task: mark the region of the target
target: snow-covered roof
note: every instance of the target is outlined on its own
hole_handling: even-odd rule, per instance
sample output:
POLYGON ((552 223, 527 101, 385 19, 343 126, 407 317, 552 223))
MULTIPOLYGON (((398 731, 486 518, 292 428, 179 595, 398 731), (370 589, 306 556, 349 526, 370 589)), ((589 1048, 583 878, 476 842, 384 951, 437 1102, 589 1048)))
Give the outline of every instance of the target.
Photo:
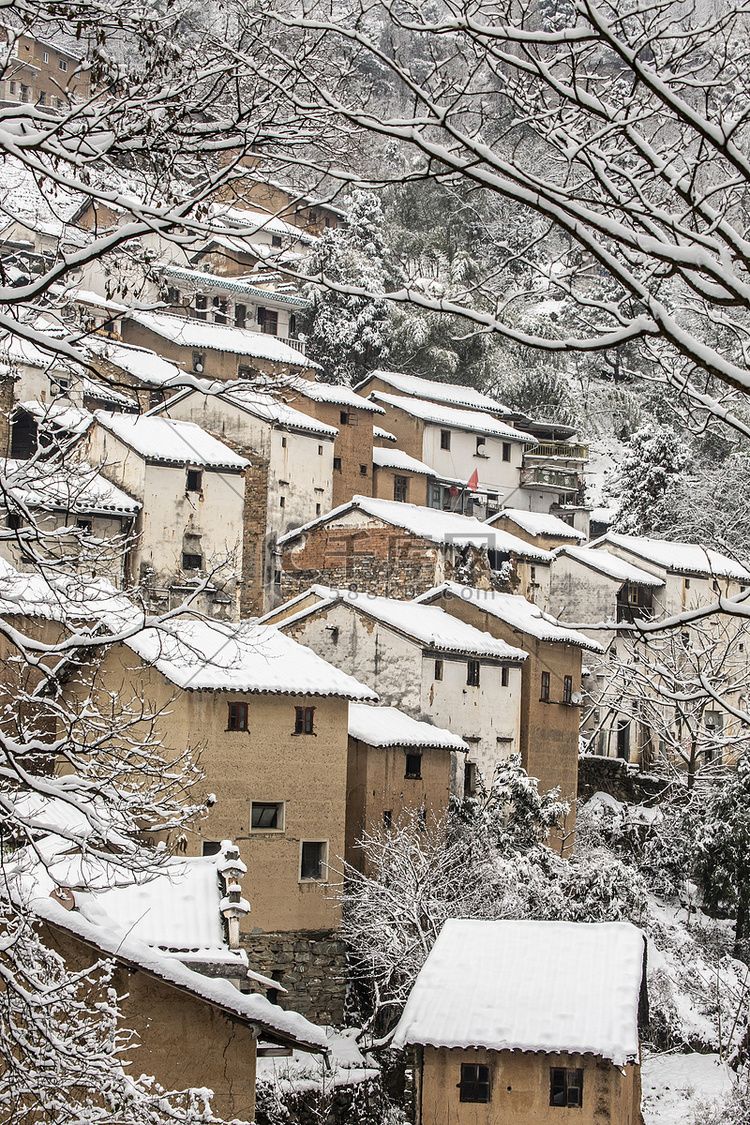
POLYGON ((5 220, 12 222, 19 219, 33 229, 40 225, 50 226, 56 231, 61 232, 65 224, 71 221, 84 196, 70 191, 49 179, 40 180, 38 173, 13 156, 6 155, 0 164, 0 225, 5 220))
POLYGON ((92 413, 82 408, 74 406, 66 398, 60 398, 48 403, 43 403, 36 400, 30 400, 19 403, 17 409, 21 409, 31 414, 40 425, 47 426, 74 434, 83 434, 95 420, 92 413))
POLYGON ((363 391, 371 380, 379 380, 394 388, 399 393, 444 403, 448 405, 488 411, 492 413, 510 413, 509 409, 490 396, 484 394, 470 387, 459 384, 441 382, 390 371, 375 370, 357 387, 363 391))
MULTIPOLYGON (((216 391, 216 397, 232 404, 263 421, 296 431, 311 433, 333 439, 339 432, 337 428, 324 423, 280 401, 272 395, 252 390, 226 390, 222 384, 216 391)), ((169 410, 169 402, 164 409, 169 410)))
POLYGON ((125 642, 145 663, 152 665, 172 683, 184 690, 205 690, 271 694, 336 696, 363 701, 377 701, 376 693, 276 629, 251 619, 235 624, 213 621, 175 619, 156 628, 143 629, 125 642))
POLYGON ((445 729, 423 721, 415 720, 396 707, 380 707, 350 702, 349 711, 349 736, 375 747, 415 747, 465 751, 471 748, 462 738, 445 729))
POLYGON ((543 536, 553 538, 562 538, 580 542, 585 540, 585 535, 552 514, 532 512, 510 508, 505 508, 486 520, 491 525, 504 518, 515 524, 529 534, 536 536, 543 536))
POLYGON ((279 628, 284 629, 328 606, 342 604, 403 634, 430 649, 466 655, 520 662, 528 658, 526 653, 447 613, 441 608, 410 601, 375 596, 357 591, 337 590, 315 584, 305 593, 315 595, 320 601, 279 622, 279 628))
POLYGON ((544 612, 522 596, 488 590, 481 590, 448 581, 418 597, 414 601, 429 604, 442 594, 472 605, 507 624, 517 631, 550 643, 568 644, 596 652, 604 652, 603 647, 580 632, 561 626, 553 616, 544 612))
POLYGON ((393 1046, 399 1048, 409 1044, 454 1048, 480 1048, 553 1053, 594 1054, 621 1066, 639 1059, 638 1013, 644 954, 644 934, 627 922, 591 923, 536 921, 451 919, 446 921, 414 985, 394 1035, 393 1046))
POLYGON ((590 545, 597 550, 600 545, 617 547, 645 561, 667 570, 718 577, 733 578, 742 582, 750 581, 750 570, 731 558, 701 545, 608 532, 590 545))
POLYGON ((396 436, 389 431, 377 426, 373 426, 373 438, 376 440, 383 440, 396 444, 397 440, 396 436))
POLYGON ((437 473, 430 467, 423 462, 412 457, 401 450, 387 447, 373 447, 373 462, 376 467, 383 468, 390 468, 402 471, 420 474, 436 478, 437 473))
POLYGON ((95 418, 100 425, 147 460, 162 463, 242 470, 250 463, 194 423, 147 415, 129 415, 96 411, 95 418))
POLYGON ((263 289, 243 277, 222 276, 174 265, 168 265, 161 270, 166 278, 191 282, 196 290, 205 289, 244 295, 259 303, 278 304, 283 306, 306 307, 310 301, 293 293, 263 289))
POLYGON ((217 220, 224 220, 226 233, 237 234, 247 238, 257 231, 263 231, 273 234, 280 234, 292 241, 298 241, 311 245, 318 241, 316 236, 283 220, 272 213, 255 208, 232 207, 222 203, 215 203, 210 208, 212 230, 217 228, 217 220))
POLYGON ((4 560, 0 559, 0 615, 18 615, 58 621, 96 621, 106 618, 133 621, 134 606, 105 579, 88 577, 83 575, 44 576, 38 573, 24 573, 16 570, 4 560))
POLYGON ((374 390, 369 397, 373 401, 386 404, 403 411, 426 422, 442 426, 448 426, 465 431, 503 438, 508 440, 536 444, 538 439, 499 420, 487 413, 475 410, 464 410, 433 403, 426 400, 392 395, 374 390))
POLYGON ((160 356, 154 351, 118 342, 114 343, 102 337, 92 336, 86 340, 87 347, 97 355, 123 370, 144 384, 158 386, 172 385, 179 386, 184 380, 184 373, 181 368, 160 356))
POLYGON ((0 340, 0 354, 10 362, 50 371, 62 368, 67 370, 75 366, 71 361, 53 352, 42 349, 32 342, 14 333, 9 333, 0 340))
POLYGON ((0 459, 0 471, 3 475, 3 487, 29 507, 83 514, 99 515, 120 514, 135 515, 141 507, 140 503, 102 477, 97 469, 84 462, 79 462, 64 468, 57 468, 45 462, 0 459))
POLYGON ((640 585, 655 588, 664 585, 664 581, 656 576, 633 565, 603 549, 594 549, 590 547, 566 546, 557 549, 554 553, 556 558, 563 557, 569 557, 619 582, 627 582, 634 585, 640 585))
POLYGON ((314 401, 345 405, 353 409, 359 409, 368 413, 379 414, 386 414, 384 409, 358 395, 349 387, 344 385, 324 383, 307 379, 301 376, 285 378, 281 383, 280 393, 283 395, 285 389, 289 388, 314 401))
POLYGON ((278 545, 282 546, 305 534, 310 529, 324 523, 328 524, 356 509, 369 517, 403 528, 416 536, 436 543, 462 546, 468 544, 504 553, 512 553, 535 562, 551 563, 554 557, 552 553, 533 546, 500 529, 492 528, 473 517, 400 502, 355 495, 352 500, 279 538, 278 545))
POLYGON ((249 356, 300 368, 320 368, 319 364, 307 358, 301 353, 270 334, 168 314, 130 310, 129 319, 163 338, 181 346, 227 352, 243 356, 249 356))

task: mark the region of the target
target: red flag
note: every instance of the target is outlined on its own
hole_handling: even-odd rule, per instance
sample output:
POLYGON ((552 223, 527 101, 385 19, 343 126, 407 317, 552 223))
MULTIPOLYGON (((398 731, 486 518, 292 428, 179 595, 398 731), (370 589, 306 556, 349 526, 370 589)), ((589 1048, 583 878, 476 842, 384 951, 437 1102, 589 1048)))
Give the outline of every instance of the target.
POLYGON ((475 469, 467 483, 466 488, 470 490, 475 490, 478 486, 478 471, 475 469))

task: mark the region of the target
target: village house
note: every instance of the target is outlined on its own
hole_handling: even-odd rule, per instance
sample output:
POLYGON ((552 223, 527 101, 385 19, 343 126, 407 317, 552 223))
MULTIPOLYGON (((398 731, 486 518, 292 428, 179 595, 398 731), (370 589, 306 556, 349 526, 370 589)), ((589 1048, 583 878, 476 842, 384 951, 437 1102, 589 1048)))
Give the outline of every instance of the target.
POLYGON ((630 923, 574 923, 570 922, 448 919, 417 977, 394 1035, 392 1046, 411 1049, 415 1086, 414 1125, 550 1125, 571 1119, 588 1125, 639 1125, 641 1118, 640 1048, 639 1029, 647 1018, 644 934, 630 923))
POLYGON ((290 530, 330 510, 332 501, 334 454, 337 429, 280 401, 276 396, 241 389, 223 390, 215 386, 212 394, 188 390, 168 400, 160 415, 195 424, 249 459, 250 464, 246 471, 247 490, 241 527, 243 539, 243 584, 240 597, 241 615, 265 610, 278 579, 276 549, 277 539, 290 530))
MULTIPOLYGON (((73 52, 68 43, 64 46, 58 40, 52 41, 37 38, 11 26, 0 26, 0 38, 11 52, 3 68, 3 77, 0 81, 0 105, 7 108, 23 104, 55 110, 61 110, 89 97, 90 91, 89 67, 81 55, 73 52)), ((72 37, 65 37, 72 42, 72 37)))
POLYGON ((212 854, 226 838, 237 842, 248 870, 243 889, 252 909, 239 919, 239 939, 254 968, 287 990, 279 1001, 327 1023, 341 1023, 345 989, 343 944, 338 935, 341 911, 329 885, 338 881, 345 850, 349 701, 375 702, 376 693, 275 629, 250 620, 235 624, 180 619, 138 633, 103 652, 98 666, 68 685, 69 694, 117 690, 121 698, 138 698, 154 714, 166 761, 199 749, 208 813, 182 841, 188 855, 212 854))
POLYGON ((543 550, 552 551, 561 546, 580 545, 585 539, 585 535, 576 529, 568 522, 552 514, 512 508, 508 507, 489 517, 486 521, 489 525, 506 531, 543 550))
MULTIPOLYGON (((521 697, 519 749, 523 766, 529 775, 538 778, 542 792, 559 787, 562 798, 574 801, 577 797, 580 710, 582 701, 582 659, 584 652, 603 654, 602 646, 581 632, 564 628, 552 617, 521 596, 461 586, 453 582, 447 582, 417 599, 422 604, 438 606, 450 614, 526 652, 528 657, 521 666, 521 697)), ((575 817, 574 806, 565 827, 572 833, 575 817)))
POLYGON ((217 615, 236 616, 242 572, 242 525, 246 499, 247 460, 194 424, 164 418, 97 412, 95 423, 86 436, 81 453, 109 480, 141 503, 128 563, 131 576, 154 606, 169 607, 192 595, 194 608, 201 606, 217 615))
POLYGON ((390 443, 373 447, 373 497, 422 506, 427 506, 429 498, 429 483, 437 479, 437 473, 423 462, 410 456, 390 443))
POLYGON ((332 587, 352 587, 382 596, 414 597, 453 577, 469 584, 486 587, 497 586, 533 594, 540 605, 546 606, 552 553, 533 547, 519 538, 469 516, 388 500, 355 495, 352 501, 281 536, 277 542, 280 597, 295 597, 316 581, 332 587))
MULTIPOLYGON (((300 230, 317 233, 327 229, 335 229, 345 224, 346 212, 329 201, 308 195, 301 189, 254 176, 250 166, 247 173, 241 177, 230 181, 222 190, 221 195, 229 203, 241 210, 261 208, 279 220, 292 224, 300 230)), ((254 158, 251 153, 244 161, 251 165, 254 158)))
POLYGON ((346 843, 345 857, 348 864, 363 872, 367 867, 360 843, 366 833, 398 826, 402 814, 411 811, 427 824, 428 817, 436 821, 447 810, 452 792, 451 779, 462 775, 470 745, 461 738, 442 728, 413 718, 398 707, 351 703, 349 710, 349 754, 347 774, 346 843), (455 756, 459 757, 460 769, 455 768, 455 756))
POLYGON ((451 792, 457 796, 474 793, 476 769, 490 782, 497 763, 520 750, 521 665, 526 659, 526 653, 452 616, 435 606, 315 586, 271 613, 264 620, 277 624, 281 630, 373 689, 385 705, 397 707, 418 721, 427 721, 459 735, 470 747, 465 771, 455 756, 451 792))
MULTIPOLYGON (((90 990, 88 1003, 107 1002, 107 988, 114 988, 120 1004, 119 1028, 135 1034, 121 1059, 127 1073, 152 1075, 166 1091, 205 1087, 213 1091, 211 1108, 224 1119, 254 1120, 256 1061, 264 1052, 297 1050, 326 1054, 326 1032, 293 1011, 285 1011, 262 995, 240 991, 226 976, 248 976, 246 958, 231 949, 222 931, 220 912, 231 916, 235 907, 220 903, 235 898, 232 879, 244 866, 224 850, 211 860, 174 862, 153 881, 114 889, 101 886, 102 867, 91 860, 84 875, 80 853, 72 858, 70 844, 58 838, 56 855, 53 837, 45 837, 34 848, 25 849, 7 868, 3 894, 24 903, 39 920, 42 940, 62 958, 70 973, 93 969, 99 960, 112 958, 116 966, 112 979, 90 990), (185 947, 192 938, 196 952, 185 947), (39 863, 38 849, 48 864, 39 863), (219 902, 220 884, 226 892, 219 902)), ((249 976, 269 985, 275 983, 251 972, 249 976)))

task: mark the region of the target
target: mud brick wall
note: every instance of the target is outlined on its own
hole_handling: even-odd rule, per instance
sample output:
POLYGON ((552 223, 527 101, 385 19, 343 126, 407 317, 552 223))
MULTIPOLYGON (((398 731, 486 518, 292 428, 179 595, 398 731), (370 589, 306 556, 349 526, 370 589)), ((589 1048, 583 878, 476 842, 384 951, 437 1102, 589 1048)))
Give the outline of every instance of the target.
MULTIPOLYGON (((346 987, 346 959, 344 943, 334 931, 306 931, 242 935, 241 944, 247 952, 251 969, 278 980, 288 992, 278 994, 277 1001, 282 1008, 294 1010, 316 1023, 339 1025, 343 1024, 346 987)), ((263 993, 267 991, 263 986, 250 981, 251 988, 263 993)))
POLYGON ((266 535, 268 492, 268 462, 253 454, 244 453, 252 460, 245 473, 245 496, 243 514, 242 547, 242 584, 240 596, 240 614, 242 618, 264 613, 265 585, 273 577, 267 574, 268 558, 266 535))

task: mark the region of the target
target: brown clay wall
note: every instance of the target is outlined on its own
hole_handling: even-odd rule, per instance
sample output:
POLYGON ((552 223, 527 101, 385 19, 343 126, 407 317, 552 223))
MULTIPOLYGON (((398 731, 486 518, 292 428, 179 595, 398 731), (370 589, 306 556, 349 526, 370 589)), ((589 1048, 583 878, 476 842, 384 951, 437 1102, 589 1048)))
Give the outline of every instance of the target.
POLYGON ((334 458, 340 459, 341 470, 334 468, 332 506, 336 507, 348 502, 355 495, 372 496, 373 419, 382 417, 365 410, 357 410, 331 402, 319 402, 300 394, 289 398, 290 405, 323 423, 338 428, 338 435, 334 440, 334 458), (349 421, 343 423, 342 416, 348 417, 349 421))
POLYGON ((412 473, 384 467, 374 467, 373 496, 394 501, 394 485, 396 476, 407 478, 407 484, 406 503, 427 506, 428 479, 424 474, 412 473))

